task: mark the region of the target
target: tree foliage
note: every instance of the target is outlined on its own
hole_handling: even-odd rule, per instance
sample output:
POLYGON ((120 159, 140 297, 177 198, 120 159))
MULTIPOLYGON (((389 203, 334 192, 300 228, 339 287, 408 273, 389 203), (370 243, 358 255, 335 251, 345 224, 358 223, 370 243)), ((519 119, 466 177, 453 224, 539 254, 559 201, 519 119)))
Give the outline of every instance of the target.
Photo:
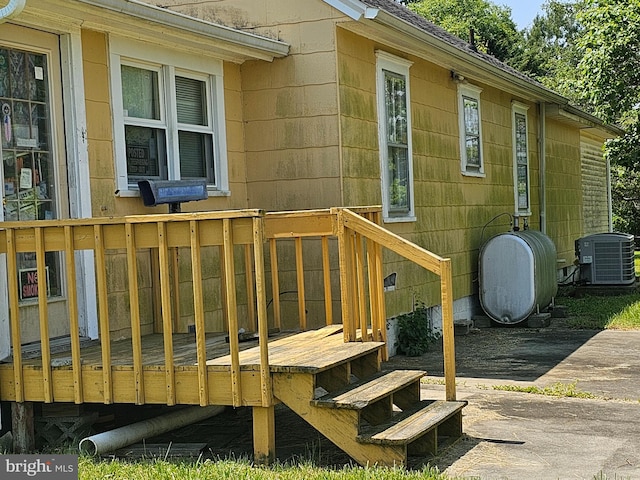
POLYGON ((626 134, 607 143, 606 154, 614 167, 612 174, 612 192, 615 229, 639 235, 640 229, 640 152, 640 0, 582 0, 577 18, 584 29, 576 41, 581 57, 578 67, 580 78, 577 90, 582 95, 582 100, 592 106, 594 112, 607 122, 621 125, 626 130, 626 134))
POLYGON ((509 7, 499 6, 487 0, 414 0, 407 3, 410 9, 462 39, 474 44, 480 50, 493 56, 502 61, 508 62, 518 54, 522 44, 522 33, 518 31, 516 25, 511 17, 511 11, 509 7))
POLYGON ((543 4, 543 13, 536 15, 530 28, 525 30, 523 47, 518 63, 513 66, 536 79, 551 89, 577 102, 580 98, 576 94, 576 86, 578 81, 577 68, 581 56, 576 46, 576 41, 582 30, 576 18, 577 7, 574 1, 550 0, 543 4))

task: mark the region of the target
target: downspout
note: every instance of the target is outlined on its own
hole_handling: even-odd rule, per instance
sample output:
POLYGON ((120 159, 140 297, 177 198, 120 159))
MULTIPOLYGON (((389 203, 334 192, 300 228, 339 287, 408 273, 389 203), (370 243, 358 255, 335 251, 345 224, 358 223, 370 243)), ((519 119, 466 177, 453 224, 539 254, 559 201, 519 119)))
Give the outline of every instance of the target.
POLYGON ((606 159, 607 186, 608 206, 608 224, 609 232, 613 232, 613 222, 612 195, 611 172, 611 164, 610 160, 609 155, 605 155, 606 159))
POLYGON ((539 139, 538 143, 539 153, 539 185, 540 207, 540 231, 545 234, 547 229, 546 226, 546 105, 543 101, 539 103, 539 139))
POLYGON ((8 4, 4 7, 0 9, 0 23, 5 22, 13 18, 21 13, 24 8, 26 4, 26 0, 10 0, 8 4))

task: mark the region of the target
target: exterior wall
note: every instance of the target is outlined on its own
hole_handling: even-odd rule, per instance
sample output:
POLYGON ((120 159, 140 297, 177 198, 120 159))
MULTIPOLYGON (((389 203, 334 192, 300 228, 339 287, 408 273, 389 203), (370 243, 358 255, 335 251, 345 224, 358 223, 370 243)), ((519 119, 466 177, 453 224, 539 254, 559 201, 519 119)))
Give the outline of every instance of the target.
MULTIPOLYGON (((85 79, 87 126, 92 207, 95 216, 116 216, 146 213, 166 213, 167 205, 151 208, 143 206, 141 198, 122 198, 115 195, 115 164, 108 59, 108 39, 105 33, 88 30, 82 30, 83 64, 85 79)), ((245 160, 240 66, 229 63, 224 63, 225 101, 229 176, 231 196, 212 197, 205 201, 182 204, 182 211, 247 208, 246 164, 245 160)), ((108 263, 110 283, 108 287, 112 338, 129 337, 130 331, 126 261, 126 253, 109 252, 108 263)), ((153 298, 154 279, 153 255, 150 251, 138 253, 138 265, 140 284, 140 303, 143 335, 154 331, 157 303, 153 298)), ((210 294, 206 296, 205 311, 207 328, 213 331, 222 331, 220 291, 220 280, 217 274, 204 280, 210 294)), ((186 332, 189 324, 193 324, 193 299, 185 294, 179 296, 180 316, 176 322, 176 330, 186 332)), ((183 292, 192 292, 189 255, 180 256, 178 278, 183 292)), ((203 254, 203 267, 206 272, 218 272, 218 251, 203 254)))
MULTIPOLYGON (((83 63, 85 83, 90 174, 91 178, 92 210, 95 216, 116 216, 146 213, 167 213, 167 206, 145 207, 140 198, 130 198, 118 197, 115 193, 115 162, 108 60, 108 38, 106 34, 84 29, 82 33, 83 51, 83 63)), ((229 181, 231 195, 211 197, 207 200, 182 204, 182 211, 193 211, 247 208, 246 167, 245 159, 240 66, 226 62, 224 66, 225 106, 227 137, 229 181)))
MULTIPOLYGON (((491 223, 494 217, 501 214, 513 214, 515 207, 513 179, 511 100, 523 101, 484 84, 469 81, 483 88, 481 100, 486 178, 478 178, 461 175, 456 85, 451 79, 449 70, 415 57, 392 50, 344 29, 337 28, 341 134, 342 135, 345 204, 373 204, 381 202, 380 162, 378 153, 376 87, 376 50, 380 49, 412 61, 410 72, 414 183, 417 222, 389 223, 385 227, 437 254, 452 259, 455 298, 460 299, 477 293, 477 269, 479 247, 492 235, 510 230, 509 220, 506 215, 491 223)), ((430 306, 440 304, 438 277, 388 254, 385 264, 385 273, 398 272, 397 290, 386 293, 387 313, 391 316, 410 310, 414 301, 419 300, 430 306)), ((539 228, 538 158, 536 137, 538 120, 535 106, 531 105, 528 111, 531 208, 530 228, 539 228)), ((466 307, 458 311, 460 317, 470 317, 466 307)))
POLYGON ((558 257, 558 268, 572 264, 575 257, 575 240, 583 236, 583 193, 580 148, 580 132, 578 128, 547 118, 546 137, 546 184, 547 206, 547 233, 554 242, 556 246, 558 257))
POLYGON ((606 159, 603 158, 603 139, 592 135, 586 132, 581 132, 581 139, 582 175, 584 196, 583 197, 583 206, 584 216, 583 235, 610 232, 609 200, 609 173, 606 159))
POLYGON ((177 0, 163 1, 162 5, 179 12, 279 39, 291 45, 290 55, 272 62, 250 61, 240 66, 245 126, 244 130, 247 164, 247 197, 249 207, 273 210, 321 208, 341 205, 339 136, 337 114, 334 24, 337 11, 320 0, 304 1, 304 7, 295 8, 291 0, 227 0, 207 1, 180 6, 177 0))

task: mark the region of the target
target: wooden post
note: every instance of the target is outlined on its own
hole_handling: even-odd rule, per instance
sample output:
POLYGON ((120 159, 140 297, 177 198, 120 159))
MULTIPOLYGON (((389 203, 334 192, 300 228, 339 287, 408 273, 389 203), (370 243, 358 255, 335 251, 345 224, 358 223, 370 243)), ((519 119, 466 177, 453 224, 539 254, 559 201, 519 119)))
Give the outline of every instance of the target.
POLYGON ((199 394, 199 401, 201 406, 208 406, 209 398, 209 391, 206 358, 206 343, 202 276, 201 253, 198 222, 193 219, 190 223, 190 239, 193 287, 195 328, 199 394))
POLYGON ((274 326, 279 332, 281 328, 280 292, 279 279, 277 249, 276 239, 273 238, 269 240, 270 256, 272 287, 274 322, 274 326))
POLYGON ((268 407, 252 407, 253 417, 254 460, 258 464, 270 464, 275 458, 275 407, 272 405, 268 407))
POLYGON ((32 402, 11 402, 12 412, 12 422, 13 444, 13 449, 15 454, 32 453, 35 449, 34 414, 32 402))
POLYGON ((296 270, 297 283, 299 319, 300 330, 304 331, 307 329, 305 287, 304 274, 302 237, 295 237, 295 244, 296 270))
POLYGON ((109 404, 113 403, 113 388, 111 364, 111 345, 109 323, 108 300, 108 291, 106 273, 106 262, 103 226, 99 225, 94 225, 94 239, 95 265, 99 312, 99 324, 101 348, 103 379, 103 400, 105 404, 109 404))
POLYGON ((452 275, 450 258, 441 260, 441 288, 443 344, 445 384, 446 398, 447 401, 456 401, 455 371, 455 344, 454 340, 453 307, 452 275))
POLYGON ((324 291, 325 303, 325 318, 326 325, 332 325, 333 323, 332 301, 331 282, 330 255, 328 237, 324 235, 321 239, 322 256, 323 266, 324 291))

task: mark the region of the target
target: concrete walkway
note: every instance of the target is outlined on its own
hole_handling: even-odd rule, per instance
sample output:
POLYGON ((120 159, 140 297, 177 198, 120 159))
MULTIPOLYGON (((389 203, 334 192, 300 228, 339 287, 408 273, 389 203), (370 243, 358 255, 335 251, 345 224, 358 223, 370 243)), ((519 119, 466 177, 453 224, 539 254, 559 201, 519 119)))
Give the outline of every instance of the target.
MULTIPOLYGON (((464 437, 434 462, 441 470, 454 477, 489 479, 640 479, 640 332, 572 330, 552 325, 549 329, 504 328, 481 329, 456 339, 456 356, 458 360, 458 398, 470 402, 464 412, 464 437), (514 385, 521 386, 553 387, 557 383, 591 394, 597 398, 561 398, 536 394, 495 390, 494 386, 514 385)), ((438 398, 444 394, 444 388, 439 384, 438 351, 419 358, 421 363, 431 363, 427 370, 435 374, 423 388, 423 397, 438 398)))

